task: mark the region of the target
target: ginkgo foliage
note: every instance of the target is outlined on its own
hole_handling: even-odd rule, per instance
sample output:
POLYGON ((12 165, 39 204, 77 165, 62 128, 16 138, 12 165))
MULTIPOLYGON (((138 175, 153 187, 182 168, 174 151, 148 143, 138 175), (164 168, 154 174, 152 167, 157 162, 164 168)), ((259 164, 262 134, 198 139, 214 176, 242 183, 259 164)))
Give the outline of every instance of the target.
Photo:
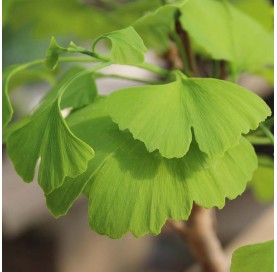
MULTIPOLYGON (((272 113, 265 102, 255 94, 233 82, 216 78, 192 77, 180 70, 168 70, 144 61, 144 55, 148 50, 144 44, 159 52, 167 49, 176 39, 175 27, 176 19, 192 39, 192 48, 199 56, 207 58, 213 63, 218 60, 225 61, 229 74, 260 69, 272 63, 272 50, 271 33, 258 21, 226 1, 208 0, 204 2, 186 0, 149 10, 147 14, 123 28, 103 33, 95 39, 89 50, 71 42, 68 47, 61 46, 52 38, 44 60, 36 61, 7 71, 3 79, 3 124, 7 152, 18 174, 27 182, 33 181, 37 164, 39 164, 38 182, 44 192, 48 208, 55 217, 65 215, 78 197, 83 193, 88 199, 88 216, 91 229, 117 239, 129 231, 138 237, 148 233, 159 234, 167 219, 182 220, 188 219, 194 203, 206 208, 216 207, 224 208, 226 198, 233 199, 242 194, 258 165, 257 157, 250 141, 245 137, 248 132, 255 129, 272 113), (65 71, 31 114, 14 123, 8 124, 12 117, 13 111, 9 96, 9 84, 17 72, 35 65, 45 64, 50 69, 60 68, 64 62, 83 60, 80 54, 86 55, 86 62, 92 61, 90 68, 77 66, 65 71), (113 64, 136 66, 156 74, 159 82, 149 81, 146 85, 119 90, 106 97, 98 95, 96 81, 106 76, 98 71, 113 64), (99 40, 106 40, 109 50, 105 53, 99 53, 99 40), (70 110, 66 119, 60 111, 66 108, 70 110), (259 46, 252 46, 258 40, 262 40, 259 46)), ((143 81, 138 78, 128 78, 132 80, 143 81)))

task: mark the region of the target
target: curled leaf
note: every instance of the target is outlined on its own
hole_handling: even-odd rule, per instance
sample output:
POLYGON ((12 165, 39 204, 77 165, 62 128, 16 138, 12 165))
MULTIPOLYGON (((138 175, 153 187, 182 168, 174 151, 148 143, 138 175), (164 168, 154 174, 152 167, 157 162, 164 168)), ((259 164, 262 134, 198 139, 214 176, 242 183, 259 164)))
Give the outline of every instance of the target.
POLYGON ((113 62, 120 64, 133 64, 142 63, 144 60, 144 53, 148 51, 141 38, 132 26, 127 28, 120 30, 108 33, 99 37, 94 43, 92 48, 94 52, 96 45, 100 39, 106 39, 110 40, 112 45, 110 53, 110 57, 113 62))
POLYGON ((94 154, 93 149, 74 135, 69 129, 60 112, 60 104, 63 93, 70 89, 71 83, 82 78, 88 73, 85 70, 78 73, 72 78, 56 88, 54 87, 50 93, 37 110, 19 126, 15 126, 15 130, 10 133, 7 138, 7 151, 13 163, 18 174, 22 177, 24 181, 29 182, 33 180, 36 166, 39 158, 41 158, 38 181, 46 195, 63 184, 65 177, 76 177, 86 170, 88 162, 93 158, 94 154))

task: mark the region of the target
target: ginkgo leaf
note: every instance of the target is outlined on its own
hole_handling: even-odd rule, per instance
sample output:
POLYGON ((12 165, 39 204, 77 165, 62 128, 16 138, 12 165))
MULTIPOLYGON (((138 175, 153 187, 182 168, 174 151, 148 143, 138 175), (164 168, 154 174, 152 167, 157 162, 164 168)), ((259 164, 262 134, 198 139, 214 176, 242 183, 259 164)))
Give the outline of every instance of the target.
POLYGON ((49 47, 46 52, 46 56, 45 63, 47 67, 53 70, 55 69, 58 63, 59 57, 62 52, 66 52, 66 48, 60 47, 57 43, 54 37, 52 37, 50 41, 50 43, 49 47))
POLYGON ((93 44, 92 48, 94 52, 97 44, 101 39, 106 39, 110 40, 112 45, 110 53, 110 57, 113 62, 120 64, 133 64, 142 63, 144 60, 144 53, 148 51, 141 38, 132 26, 125 29, 120 30, 108 33, 99 37, 93 44))
POLYGON ((36 166, 39 157, 41 158, 38 181, 46 194, 61 186, 65 177, 73 177, 77 176, 86 170, 88 161, 92 159, 94 154, 93 149, 72 134, 61 115, 58 103, 58 101, 44 110, 34 115, 29 122, 22 127, 12 133, 7 140, 7 152, 11 159, 18 174, 22 177, 24 181, 29 182, 33 180, 36 166))
POLYGON ((267 64, 273 63, 273 35, 258 22, 237 8, 227 1, 209 0, 203 2, 202 0, 193 0, 186 3, 181 9, 182 14, 180 19, 183 27, 190 35, 196 43, 204 49, 215 59, 223 59, 231 62, 234 71, 238 72, 267 64), (196 19, 201 17, 201 20, 196 19))
POLYGON ((177 15, 178 9, 185 5, 188 0, 183 0, 173 4, 166 4, 157 8, 156 10, 147 13, 132 24, 137 32, 142 38, 148 47, 159 51, 164 52, 168 49, 170 45, 169 38, 170 33, 175 31, 175 20, 177 15))
POLYGON ((258 124, 266 118, 271 112, 269 108, 261 98, 247 90, 235 84, 220 80, 207 78, 187 78, 178 71, 175 81, 168 84, 128 88, 113 93, 109 96, 107 104, 108 111, 114 122, 116 122, 121 130, 127 129, 132 133, 134 138, 143 141, 150 152, 158 149, 162 156, 167 158, 182 157, 188 152, 192 138, 192 129, 201 151, 205 152, 210 156, 223 155, 225 151, 239 143, 241 134, 246 133, 251 129, 257 128, 258 124))
MULTIPOLYGON (((79 77, 67 87, 67 89, 63 96, 62 96, 60 105, 61 109, 68 108, 72 108, 74 109, 82 107, 89 104, 93 102, 97 95, 97 87, 94 79, 91 74, 84 74, 83 76, 79 77)), ((75 75, 82 71, 86 71, 86 68, 82 67, 72 67, 66 72, 46 95, 43 99, 41 103, 48 103, 56 97, 61 87, 67 82, 75 75)))
POLYGON ((65 177, 74 177, 79 175, 85 171, 88 163, 94 156, 94 152, 92 148, 72 134, 60 113, 60 101, 64 92, 66 92, 74 81, 79 79, 88 73, 86 70, 78 73, 71 79, 58 88, 58 90, 54 89, 50 96, 44 100, 40 107, 15 130, 8 135, 7 142, 7 152, 11 159, 18 174, 22 177, 24 181, 29 182, 33 180, 36 166, 39 158, 41 158, 38 181, 46 195, 63 184, 65 177))
POLYGON ((274 163, 272 159, 270 157, 266 156, 259 156, 258 159, 259 163, 259 167, 258 168, 254 173, 252 181, 249 184, 254 193, 255 196, 259 201, 264 202, 268 202, 273 200, 274 196, 274 163))
POLYGON ((67 120, 72 131, 85 142, 94 147, 96 154, 89 166, 88 170, 91 175, 90 179, 86 182, 78 177, 75 182, 80 182, 79 187, 72 180, 72 188, 66 187, 67 195, 73 197, 60 206, 59 201, 56 205, 54 200, 60 197, 49 199, 51 195, 47 196, 48 206, 55 215, 61 215, 65 213, 85 185, 85 194, 89 196, 89 216, 90 226, 99 233, 108 235, 113 238, 118 238, 129 230, 136 236, 141 236, 147 233, 158 234, 166 220, 170 218, 177 220, 187 219, 190 213, 193 201, 202 206, 208 208, 213 206, 224 207, 226 197, 232 199, 243 192, 248 181, 257 165, 257 160, 252 146, 246 140, 242 138, 239 145, 225 153, 223 158, 212 160, 199 150, 194 140, 192 144, 190 150, 186 156, 180 159, 173 159, 169 160, 162 157, 157 153, 149 153, 141 142, 133 139, 129 133, 120 131, 105 112, 103 99, 71 114, 67 120))
POLYGON ((172 5, 167 5, 159 8, 153 12, 148 13, 133 23, 134 27, 138 33, 142 38, 148 47, 151 47, 159 50, 160 51, 164 51, 168 49, 169 45, 169 41, 168 37, 171 31, 174 31, 174 22, 175 14, 178 8, 172 5))
POLYGON ((231 272, 274 272, 274 242, 275 241, 271 240, 266 242, 244 246, 239 248, 233 253, 232 257, 231 272))
POLYGON ((9 96, 9 92, 14 88, 32 81, 38 79, 42 79, 47 81, 54 82, 54 80, 50 73, 45 72, 47 71, 37 69, 32 71, 30 70, 26 70, 28 67, 33 65, 36 61, 20 65, 14 65, 8 68, 3 72, 2 79, 2 128, 5 128, 11 120, 13 115, 13 110, 11 102, 9 96), (21 76, 24 75, 24 78, 21 76))

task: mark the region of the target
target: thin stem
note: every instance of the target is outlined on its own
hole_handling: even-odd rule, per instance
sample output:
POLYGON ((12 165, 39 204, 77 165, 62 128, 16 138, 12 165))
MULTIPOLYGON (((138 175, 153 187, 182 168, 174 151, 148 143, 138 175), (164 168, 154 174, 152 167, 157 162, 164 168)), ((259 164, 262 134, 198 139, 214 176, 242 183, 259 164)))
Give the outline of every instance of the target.
POLYGON ((271 117, 267 119, 267 120, 263 122, 264 126, 269 127, 273 126, 274 124, 274 116, 271 117))
POLYGON ((171 74, 170 71, 167 70, 155 65, 153 65, 149 63, 143 63, 139 64, 132 64, 131 66, 137 67, 142 69, 147 70, 151 72, 155 73, 162 77, 168 78, 171 74))
POLYGON ((127 76, 115 74, 107 74, 99 73, 95 73, 95 77, 98 78, 108 78, 106 77, 120 79, 126 80, 139 82, 148 84, 153 85, 153 84, 157 84, 161 83, 160 81, 150 80, 143 79, 127 76))
POLYGON ((265 134, 272 145, 274 145, 274 136, 271 131, 270 131, 268 127, 267 127, 263 124, 261 123, 259 126, 259 127, 264 134, 265 134))

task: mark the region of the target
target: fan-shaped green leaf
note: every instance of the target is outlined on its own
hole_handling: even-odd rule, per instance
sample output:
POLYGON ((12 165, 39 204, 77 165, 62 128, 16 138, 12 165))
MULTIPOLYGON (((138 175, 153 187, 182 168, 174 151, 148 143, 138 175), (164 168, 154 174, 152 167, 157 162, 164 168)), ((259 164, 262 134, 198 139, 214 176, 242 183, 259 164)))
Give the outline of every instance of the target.
POLYGON ((51 192, 52 190, 61 186, 66 176, 73 177, 78 175, 86 170, 88 161, 91 160, 94 154, 92 149, 86 144, 73 135, 68 128, 60 113, 58 102, 48 107, 43 111, 33 116, 30 121, 22 127, 11 134, 7 140, 7 150, 8 154, 12 160, 16 170, 21 177, 27 182, 33 181, 35 169, 39 156, 41 159, 39 174, 39 183, 46 194, 51 192))
POLYGON ((274 272, 274 241, 272 240, 267 242, 257 244, 249 245, 241 247, 234 252, 232 258, 231 272, 274 272))
POLYGON ((238 9, 227 1, 210 0, 204 1, 200 0, 188 1, 181 9, 182 14, 180 19, 183 26, 189 33, 196 43, 202 47, 216 59, 222 59, 230 61, 235 72, 251 69, 267 64, 273 63, 273 35, 252 18, 238 9))
POLYGON ((114 122, 116 122, 121 130, 128 129, 133 134, 134 138, 143 141, 150 152, 158 149, 162 156, 167 158, 182 157, 188 152, 192 137, 192 130, 194 131, 195 137, 201 151, 206 153, 211 156, 219 155, 223 155, 224 152, 238 143, 242 133, 246 133, 251 129, 257 128, 258 124, 266 118, 270 114, 270 110, 263 100, 249 91, 235 84, 224 81, 214 79, 194 78, 186 78, 179 72, 175 81, 169 84, 137 87, 125 89, 111 94, 108 100, 108 110, 114 122))
POLYGON ((108 33, 98 38, 94 43, 92 47, 94 52, 97 42, 102 39, 107 39, 111 41, 112 46, 110 54, 110 59, 116 63, 123 64, 135 64, 140 63, 144 61, 144 53, 148 51, 143 42, 143 41, 133 27, 128 27, 128 28, 108 33))
POLYGON ((21 177, 27 182, 32 181, 34 177, 35 167, 39 158, 41 158, 39 173, 39 183, 46 194, 61 186, 66 177, 74 177, 79 175, 86 170, 88 161, 91 160, 94 155, 93 149, 72 134, 60 113, 60 101, 63 93, 67 91, 71 85, 75 80, 79 80, 88 73, 85 69, 74 76, 74 77, 56 89, 54 88, 50 96, 47 97, 38 109, 34 112, 32 116, 25 121, 14 131, 7 137, 7 150, 8 154, 12 160, 16 170, 21 177))
MULTIPOLYGON (((212 160, 199 150, 194 140, 187 155, 183 158, 170 160, 163 158, 157 153, 148 153, 141 141, 133 140, 128 132, 121 132, 106 114, 102 103, 95 103, 72 114, 68 119, 68 123, 74 133, 83 140, 95 148, 96 156, 91 162, 87 171, 92 173, 85 190, 86 195, 89 195, 89 219, 91 227, 99 233, 108 235, 116 239, 128 231, 139 237, 150 232, 158 235, 162 226, 169 217, 176 220, 187 219, 190 213, 193 201, 202 206, 208 208, 214 206, 223 207, 226 197, 232 199, 243 192, 248 181, 257 165, 257 161, 253 148, 245 139, 241 139, 241 143, 227 152, 223 158, 212 160)), ((75 181, 79 183, 80 187, 76 189, 76 183, 72 184, 72 189, 67 187, 68 195, 74 196, 61 207, 48 197, 48 206, 54 214, 60 215, 65 213, 83 187, 86 182, 78 177, 75 181)))

